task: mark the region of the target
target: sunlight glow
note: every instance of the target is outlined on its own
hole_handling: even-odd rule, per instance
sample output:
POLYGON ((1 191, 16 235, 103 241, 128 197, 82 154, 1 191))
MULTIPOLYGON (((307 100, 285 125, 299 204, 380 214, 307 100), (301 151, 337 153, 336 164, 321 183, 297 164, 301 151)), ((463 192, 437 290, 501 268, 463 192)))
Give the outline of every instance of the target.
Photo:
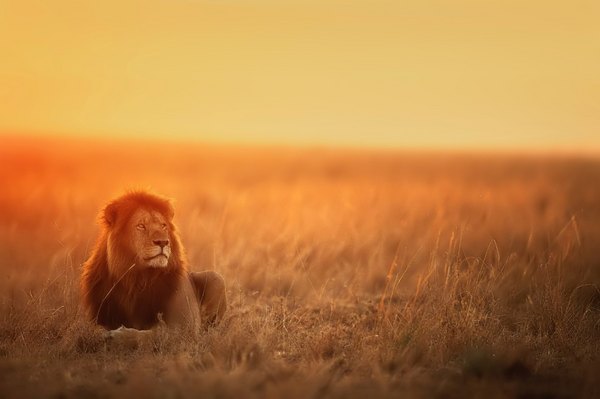
POLYGON ((191 138, 205 141, 405 147, 600 150, 600 3, 593 1, 434 1, 317 1, 165 0, 84 2, 76 1, 0 1, 0 134, 29 133, 191 138))

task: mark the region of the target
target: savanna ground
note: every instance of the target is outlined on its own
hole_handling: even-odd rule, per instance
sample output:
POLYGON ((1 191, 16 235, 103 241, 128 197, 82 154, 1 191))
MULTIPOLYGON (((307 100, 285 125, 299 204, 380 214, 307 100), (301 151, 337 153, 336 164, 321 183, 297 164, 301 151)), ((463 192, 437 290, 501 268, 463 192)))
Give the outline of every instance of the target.
POLYGON ((600 163, 589 159, 515 156, 416 154, 396 152, 232 148, 196 145, 82 142, 5 139, 0 151, 0 397, 203 397, 399 397, 592 397, 600 394, 596 377, 600 374, 600 163), (148 188, 176 199, 176 220, 193 270, 215 269, 227 278, 230 307, 222 323, 195 338, 162 332, 137 348, 118 348, 104 341, 101 331, 87 323, 79 306, 79 272, 97 233, 96 214, 106 201, 130 188, 148 188))

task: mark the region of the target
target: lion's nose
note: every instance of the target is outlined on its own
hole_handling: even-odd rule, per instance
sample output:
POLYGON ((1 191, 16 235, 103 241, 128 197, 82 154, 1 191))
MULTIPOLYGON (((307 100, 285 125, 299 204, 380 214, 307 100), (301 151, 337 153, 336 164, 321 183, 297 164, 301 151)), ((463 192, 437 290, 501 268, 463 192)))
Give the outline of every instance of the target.
POLYGON ((153 243, 156 245, 161 246, 159 247, 163 248, 169 244, 169 240, 153 240, 153 243))

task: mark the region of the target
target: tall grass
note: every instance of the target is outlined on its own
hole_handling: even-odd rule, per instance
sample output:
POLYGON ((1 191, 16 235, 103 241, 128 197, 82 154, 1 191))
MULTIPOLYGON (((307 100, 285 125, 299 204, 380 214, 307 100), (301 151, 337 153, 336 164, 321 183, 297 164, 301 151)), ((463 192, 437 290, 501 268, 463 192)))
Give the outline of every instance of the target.
POLYGON ((133 154, 128 145, 16 142, 0 150, 2 164, 0 202, 0 396, 123 396, 130 392, 156 397, 173 396, 276 397, 453 396, 590 396, 598 393, 594 381, 600 354, 600 188, 600 164, 594 160, 314 150, 230 148, 139 144, 133 154), (177 337, 164 330, 135 350, 114 347, 104 341, 101 332, 85 320, 79 307, 78 278, 96 234, 95 216, 103 203, 129 188, 149 188, 176 199, 176 219, 193 270, 215 269, 226 276, 231 307, 222 323, 197 337, 177 337))

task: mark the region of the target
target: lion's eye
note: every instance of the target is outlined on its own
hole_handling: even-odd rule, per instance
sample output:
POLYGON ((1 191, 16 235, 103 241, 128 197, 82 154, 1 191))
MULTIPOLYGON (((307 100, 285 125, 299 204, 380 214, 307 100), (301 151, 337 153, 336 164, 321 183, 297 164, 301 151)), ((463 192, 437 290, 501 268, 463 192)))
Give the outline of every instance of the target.
POLYGON ((135 227, 139 230, 145 230, 146 228, 144 224, 142 223, 139 224, 135 227))
POLYGON ((161 226, 161 227, 163 230, 167 228, 167 224, 166 223, 162 223, 161 226))

